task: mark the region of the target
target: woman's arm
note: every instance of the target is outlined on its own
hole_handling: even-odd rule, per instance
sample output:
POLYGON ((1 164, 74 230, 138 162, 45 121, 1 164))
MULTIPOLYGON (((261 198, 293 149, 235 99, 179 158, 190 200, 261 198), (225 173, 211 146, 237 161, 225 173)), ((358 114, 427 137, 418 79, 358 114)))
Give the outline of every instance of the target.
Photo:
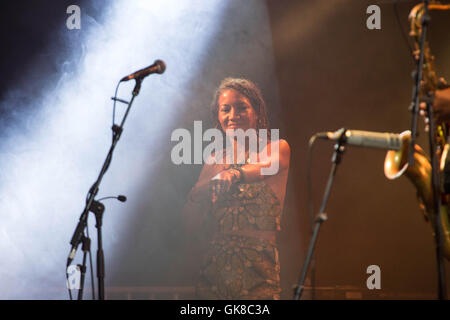
POLYGON ((210 185, 211 179, 218 173, 226 168, 226 165, 222 164, 204 164, 198 180, 196 184, 192 189, 189 196, 189 200, 194 202, 207 203, 211 201, 210 185))
MULTIPOLYGON (((213 177, 215 191, 214 191, 217 195, 225 192, 228 192, 233 184, 241 182, 253 182, 260 181, 283 172, 289 168, 290 154, 290 148, 287 141, 281 139, 266 146, 262 153, 267 155, 266 159, 263 159, 257 163, 244 165, 239 168, 241 169, 227 169, 223 170, 213 177)), ((213 203, 215 198, 213 194, 213 203)))
POLYGON ((266 146, 263 153, 268 155, 267 159, 263 159, 263 160, 255 164, 247 164, 241 167, 241 173, 243 173, 243 177, 240 177, 240 181, 251 182, 259 181, 269 177, 280 173, 285 170, 289 169, 290 153, 290 149, 289 145, 286 140, 281 139, 266 146))

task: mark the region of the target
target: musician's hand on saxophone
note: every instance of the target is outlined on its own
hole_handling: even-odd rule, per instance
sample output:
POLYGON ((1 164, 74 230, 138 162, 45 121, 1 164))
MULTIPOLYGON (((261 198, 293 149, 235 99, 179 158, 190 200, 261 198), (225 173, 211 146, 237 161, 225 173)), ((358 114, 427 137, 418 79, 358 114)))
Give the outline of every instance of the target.
MULTIPOLYGON (((436 123, 450 122, 450 87, 442 90, 436 90, 435 95, 433 102, 433 116, 436 123)), ((429 120, 427 116, 426 109, 426 103, 421 101, 420 106, 420 115, 424 116, 426 127, 426 131, 428 128, 428 122, 429 120)))

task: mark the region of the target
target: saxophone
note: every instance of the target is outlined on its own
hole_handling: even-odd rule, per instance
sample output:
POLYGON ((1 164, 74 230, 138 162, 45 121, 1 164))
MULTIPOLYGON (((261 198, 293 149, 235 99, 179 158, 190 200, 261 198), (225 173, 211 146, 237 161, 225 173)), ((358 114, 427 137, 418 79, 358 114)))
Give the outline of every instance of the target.
MULTIPOLYGON (((438 215, 436 214, 433 203, 432 170, 430 159, 419 145, 414 144, 414 166, 408 166, 408 158, 411 136, 410 131, 406 131, 399 135, 403 143, 401 150, 395 151, 390 149, 386 155, 384 166, 384 173, 387 178, 393 180, 405 174, 416 188, 419 202, 421 208, 427 221, 435 221, 438 215)), ((443 78, 438 78, 434 66, 434 56, 431 54, 428 41, 424 47, 424 55, 421 86, 419 93, 420 97, 426 97, 432 95, 436 90, 444 88, 448 86, 443 78)), ((441 218, 443 246, 444 256, 450 261, 450 228, 449 217, 450 195, 450 184, 445 185, 445 180, 441 178, 444 183, 441 187, 441 218)), ((440 161, 440 174, 442 175, 450 172, 450 159, 447 124, 443 123, 438 125, 435 133, 437 150, 437 156, 440 161)), ((410 28, 410 35, 414 40, 414 55, 417 60, 420 52, 420 40, 422 32, 422 20, 426 11, 424 4, 420 3, 413 8, 409 14, 410 28)), ((450 5, 443 5, 436 1, 432 1, 428 6, 428 10, 450 10, 450 5)), ((431 223, 433 234, 436 233, 433 226, 436 224, 431 223)))

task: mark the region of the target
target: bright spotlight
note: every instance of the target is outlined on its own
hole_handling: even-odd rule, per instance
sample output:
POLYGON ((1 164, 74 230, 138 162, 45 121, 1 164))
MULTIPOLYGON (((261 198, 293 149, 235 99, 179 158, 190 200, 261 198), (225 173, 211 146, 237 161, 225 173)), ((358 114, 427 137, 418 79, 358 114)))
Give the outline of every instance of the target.
MULTIPOLYGON (((5 258, 0 260, 0 299, 67 299, 64 270, 70 238, 84 204, 86 193, 96 178, 107 152, 111 139, 111 126, 112 104, 110 100, 117 82, 124 76, 150 64, 157 58, 163 59, 169 67, 163 76, 144 79, 140 95, 133 106, 111 166, 100 187, 99 197, 122 193, 129 196, 130 202, 139 185, 151 178, 153 167, 151 156, 157 153, 156 147, 163 131, 171 126, 174 106, 186 92, 185 86, 194 76, 202 52, 216 31, 227 1, 166 1, 124 1, 116 1, 105 9, 103 22, 99 24, 90 17, 84 16, 82 7, 81 39, 72 46, 82 46, 82 56, 66 55, 65 64, 76 61, 75 68, 62 74, 58 83, 42 95, 28 110, 34 111, 20 115, 27 131, 9 128, 9 138, 3 144, 0 156, 3 171, 0 189, 0 250, 5 258)), ((121 204, 108 201, 104 221, 104 245, 107 259, 115 254, 114 247, 120 240, 124 223, 131 218, 121 204)), ((118 97, 129 98, 134 80, 122 85, 118 97)), ((90 284, 87 277, 85 299, 90 297, 90 284)), ((71 38, 71 30, 67 30, 67 41, 76 41, 71 38)), ((118 119, 123 114, 124 108, 118 108, 118 119)), ((26 84, 14 90, 28 90, 26 84)), ((95 234, 91 250, 95 253, 95 234)), ((12 98, 1 103, 15 103, 12 98)), ((80 251, 75 259, 80 259, 80 251)))

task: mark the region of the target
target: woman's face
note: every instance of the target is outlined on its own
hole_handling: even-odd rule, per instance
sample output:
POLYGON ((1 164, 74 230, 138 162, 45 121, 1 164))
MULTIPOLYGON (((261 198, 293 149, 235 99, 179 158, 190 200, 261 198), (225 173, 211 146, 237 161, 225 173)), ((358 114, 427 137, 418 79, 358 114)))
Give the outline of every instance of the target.
POLYGON ((236 130, 237 129, 243 129, 244 131, 251 128, 256 129, 257 119, 257 115, 248 98, 234 89, 225 89, 220 95, 218 101, 219 108, 218 111, 218 119, 223 131, 230 129, 236 130))

